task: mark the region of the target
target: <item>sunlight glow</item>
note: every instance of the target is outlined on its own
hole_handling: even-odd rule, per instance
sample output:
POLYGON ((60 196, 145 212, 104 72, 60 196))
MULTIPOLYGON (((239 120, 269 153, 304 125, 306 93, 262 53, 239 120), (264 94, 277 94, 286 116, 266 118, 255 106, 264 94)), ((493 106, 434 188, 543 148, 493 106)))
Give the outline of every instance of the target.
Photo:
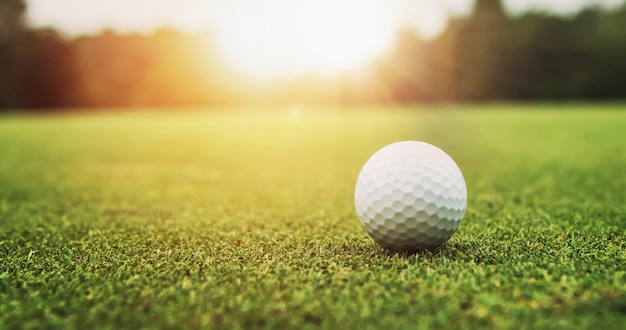
POLYGON ((290 76, 310 72, 320 74, 331 74, 358 67, 366 64, 392 45, 395 27, 387 18, 379 1, 365 0, 345 0, 341 1, 323 0, 313 1, 309 0, 287 1, 274 0, 241 4, 228 13, 217 29, 218 42, 226 58, 237 69, 261 78, 269 78, 279 76, 290 76))

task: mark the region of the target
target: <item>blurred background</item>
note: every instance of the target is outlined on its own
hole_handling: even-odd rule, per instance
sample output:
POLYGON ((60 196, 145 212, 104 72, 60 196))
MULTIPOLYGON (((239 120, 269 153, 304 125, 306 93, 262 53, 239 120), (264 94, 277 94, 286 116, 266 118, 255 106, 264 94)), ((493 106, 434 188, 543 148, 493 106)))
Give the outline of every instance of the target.
POLYGON ((574 100, 613 100, 626 98, 626 6, 622 0, 572 0, 550 1, 518 0, 458 0, 436 1, 381 0, 347 1, 270 0, 262 2, 247 0, 123 1, 119 0, 1 0, 0 5, 0 109, 7 111, 110 108, 175 107, 256 103, 292 103, 373 104, 431 102, 574 100))

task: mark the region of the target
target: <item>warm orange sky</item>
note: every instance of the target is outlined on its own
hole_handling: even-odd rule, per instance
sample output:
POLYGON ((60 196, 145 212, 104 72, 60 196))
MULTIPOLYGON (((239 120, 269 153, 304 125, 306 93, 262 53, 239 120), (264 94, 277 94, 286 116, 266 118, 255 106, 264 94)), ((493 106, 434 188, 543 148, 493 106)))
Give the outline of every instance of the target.
MULTIPOLYGON (((96 32, 104 28, 114 28, 121 31, 138 30, 149 30, 159 25, 166 24, 175 26, 185 30, 213 29, 220 25, 225 13, 237 8, 246 8, 254 3, 273 4, 279 6, 291 3, 306 2, 306 0, 267 0, 261 1, 247 0, 41 0, 26 0, 29 8, 29 21, 36 26, 53 26, 70 35, 96 32)), ((408 25, 416 27, 422 34, 429 36, 436 34, 443 26, 449 13, 465 13, 471 8, 473 0, 364 0, 360 3, 374 3, 381 8, 381 15, 387 16, 396 25, 408 25)), ((591 5, 614 6, 621 4, 625 0, 504 0, 506 7, 515 12, 523 11, 532 8, 564 13, 574 12, 582 7, 591 5)), ((343 1, 336 0, 335 4, 343 1)), ((329 12, 334 9, 329 7, 329 12)))
MULTIPOLYGON (((331 74, 363 66, 392 46, 398 27, 414 27, 421 36, 434 37, 444 28, 450 15, 461 15, 470 11, 474 0, 247 0, 28 0, 28 21, 35 26, 52 26, 68 36, 97 33, 103 29, 112 29, 123 32, 137 31, 146 32, 162 26, 170 26, 189 32, 212 31, 217 38, 218 46, 233 66, 245 72, 262 78, 269 77, 296 75, 308 72, 331 74)), ((615 6, 621 4, 622 0, 504 0, 505 7, 512 12, 519 12, 531 8, 547 10, 560 13, 570 13, 590 5, 615 6)))

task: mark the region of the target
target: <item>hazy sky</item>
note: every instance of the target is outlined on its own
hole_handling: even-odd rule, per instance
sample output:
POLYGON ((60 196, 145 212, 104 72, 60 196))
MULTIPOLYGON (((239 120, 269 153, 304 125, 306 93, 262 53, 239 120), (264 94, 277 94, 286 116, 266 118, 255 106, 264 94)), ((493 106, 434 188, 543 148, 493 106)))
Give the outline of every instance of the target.
MULTIPOLYGON (((104 28, 111 28, 122 32, 135 31, 149 31, 159 26, 166 25, 173 26, 186 31, 195 31, 219 28, 222 20, 240 8, 244 8, 254 1, 258 4, 260 0, 27 0, 29 22, 35 27, 51 26, 70 36, 81 34, 97 33, 104 28)), ((444 25, 450 13, 462 14, 470 10, 473 0, 361 0, 377 2, 382 15, 393 24, 414 26, 422 35, 429 36, 437 34, 444 25)), ((553 11, 559 13, 569 13, 577 11, 582 7, 591 5, 614 6, 621 4, 624 0, 504 0, 507 9, 515 12, 524 11, 530 8, 553 11)), ((308 1, 306 0, 261 0, 273 4, 280 9, 280 2, 308 1)))

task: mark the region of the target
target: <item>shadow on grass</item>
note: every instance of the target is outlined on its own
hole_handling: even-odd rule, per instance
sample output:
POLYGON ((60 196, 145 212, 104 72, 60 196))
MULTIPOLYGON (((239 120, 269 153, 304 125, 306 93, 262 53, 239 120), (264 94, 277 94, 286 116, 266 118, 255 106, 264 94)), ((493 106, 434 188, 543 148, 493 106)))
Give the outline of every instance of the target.
POLYGON ((398 251, 385 248, 375 243, 362 250, 369 252, 375 252, 377 255, 387 257, 414 258, 416 257, 430 259, 445 258, 453 260, 471 260, 479 262, 494 263, 493 257, 484 246, 480 242, 474 241, 467 242, 461 241, 455 241, 451 242, 447 242, 441 246, 433 249, 418 250, 412 251, 398 251))

